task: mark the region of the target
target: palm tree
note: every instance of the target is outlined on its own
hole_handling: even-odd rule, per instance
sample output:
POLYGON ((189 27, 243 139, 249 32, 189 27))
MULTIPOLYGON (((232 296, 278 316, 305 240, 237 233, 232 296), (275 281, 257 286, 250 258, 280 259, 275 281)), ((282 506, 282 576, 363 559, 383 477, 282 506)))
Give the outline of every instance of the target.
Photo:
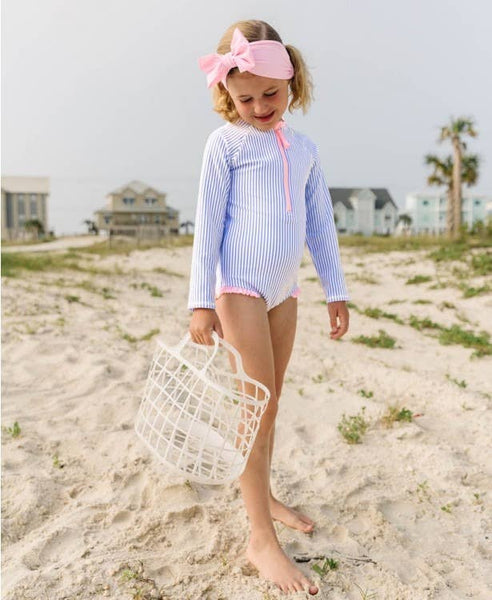
MULTIPOLYGON (((424 160, 425 164, 433 167, 433 171, 427 179, 428 185, 435 185, 441 187, 446 187, 447 199, 446 224, 446 232, 451 237, 456 237, 459 235, 461 226, 461 193, 459 202, 460 210, 459 221, 457 221, 457 215, 454 202, 455 198, 453 193, 454 189, 454 163, 452 155, 442 159, 435 155, 427 154, 424 160)), ((478 176, 479 159, 478 155, 462 155, 460 160, 461 166, 461 171, 460 184, 464 183, 470 186, 476 183, 478 176)))
POLYGON ((185 235, 188 235, 189 233, 189 227, 194 227, 194 223, 188 220, 180 224, 180 228, 184 228, 185 230, 185 235))
POLYGON ((94 235, 98 235, 99 231, 99 230, 95 222, 91 220, 87 219, 82 222, 87 226, 89 234, 93 233, 94 235))
POLYGON ((432 166, 434 171, 428 176, 427 181, 428 185, 432 186, 447 187, 446 231, 448 236, 452 237, 454 230, 453 192, 452 194, 453 182, 452 176, 453 168, 452 157, 448 156, 442 161, 437 155, 427 154, 424 159, 425 165, 432 166))
MULTIPOLYGON (((460 117, 456 119, 451 118, 450 123, 441 128, 440 136, 438 141, 441 142, 450 139, 453 147, 452 193, 453 227, 453 233, 454 237, 458 236, 461 230, 462 210, 462 177, 463 173, 462 164, 464 151, 466 151, 466 144, 462 138, 467 135, 471 137, 476 137, 477 133, 475 129, 473 120, 469 118, 460 117)), ((475 178, 476 181, 478 173, 475 178)))

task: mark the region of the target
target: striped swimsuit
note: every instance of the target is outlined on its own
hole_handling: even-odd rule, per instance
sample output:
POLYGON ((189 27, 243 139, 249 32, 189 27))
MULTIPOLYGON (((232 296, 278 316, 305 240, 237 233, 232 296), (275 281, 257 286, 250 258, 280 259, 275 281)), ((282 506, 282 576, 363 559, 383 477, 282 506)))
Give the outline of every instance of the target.
POLYGON ((287 127, 283 121, 273 130, 263 131, 239 119, 235 124, 228 123, 213 131, 207 141, 204 153, 197 206, 188 308, 215 308, 215 299, 223 293, 239 293, 263 298, 269 311, 289 297, 298 295, 297 275, 306 242, 328 302, 348 299, 340 258, 332 204, 328 188, 320 167, 317 148, 307 137, 287 127))

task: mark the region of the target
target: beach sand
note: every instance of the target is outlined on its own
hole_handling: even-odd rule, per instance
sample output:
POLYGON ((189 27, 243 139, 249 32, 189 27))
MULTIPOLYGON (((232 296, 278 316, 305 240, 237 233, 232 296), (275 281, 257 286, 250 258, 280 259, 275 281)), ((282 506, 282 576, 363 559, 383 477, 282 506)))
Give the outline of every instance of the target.
MULTIPOLYGON (((220 486, 198 485, 168 471, 154 460, 132 429, 157 336, 174 344, 186 333, 190 315, 186 308, 191 247, 171 249, 157 248, 103 257, 75 252, 86 269, 31 272, 3 279, 2 466, 2 596, 5 600, 118 599, 262 600, 287 597, 263 580, 243 558, 249 528, 237 482, 220 486), (17 421, 22 431, 16 438, 5 429, 17 421)), ((473 357, 474 349, 439 343, 436 330, 410 327, 410 318, 429 319, 449 329, 453 324, 475 331, 492 331, 492 295, 483 293, 468 298, 450 282, 452 264, 440 268, 424 251, 372 254, 357 248, 342 248, 342 258, 353 305, 350 331, 340 342, 330 341, 327 311, 313 265, 307 256, 301 268, 298 331, 277 419, 273 477, 273 492, 283 501, 305 512, 316 521, 315 533, 307 535, 276 523, 279 538, 288 555, 313 559, 298 565, 321 587, 317 599, 427 600, 490 599, 491 504, 492 356, 473 357), (360 444, 348 444, 337 429, 342 417, 361 413, 363 406, 369 426, 360 444), (385 428, 380 418, 391 403, 410 409, 417 417, 385 428), (359 335, 372 336, 382 329, 396 340, 394 348, 372 348, 354 341, 359 335), (318 556, 338 560, 338 567, 319 577, 311 567, 325 562, 318 556), (376 307, 393 316, 371 318, 362 312, 376 307), (405 282, 414 275, 429 275, 430 281, 410 285, 405 282)), ((485 284, 483 275, 468 280, 476 287, 485 284)))

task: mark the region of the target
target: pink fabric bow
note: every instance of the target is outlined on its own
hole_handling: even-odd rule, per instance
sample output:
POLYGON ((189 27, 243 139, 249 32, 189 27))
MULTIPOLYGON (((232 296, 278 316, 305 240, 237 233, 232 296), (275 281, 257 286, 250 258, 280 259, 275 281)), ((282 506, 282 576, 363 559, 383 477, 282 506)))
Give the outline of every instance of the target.
POLYGON ((204 56, 199 59, 200 68, 207 73, 207 83, 209 88, 220 82, 227 88, 226 81, 227 75, 232 68, 237 67, 240 72, 248 71, 256 75, 277 79, 291 79, 294 75, 294 69, 287 51, 282 43, 271 40, 261 40, 254 42, 249 42, 237 27, 234 31, 231 43, 231 51, 225 54, 211 54, 204 56))
POLYGON ((207 83, 208 89, 221 81, 224 82, 228 73, 232 68, 237 67, 240 72, 248 71, 255 66, 255 61, 251 51, 250 44, 237 27, 234 31, 231 43, 231 51, 225 54, 211 54, 204 56, 199 59, 199 65, 201 69, 207 73, 207 83))

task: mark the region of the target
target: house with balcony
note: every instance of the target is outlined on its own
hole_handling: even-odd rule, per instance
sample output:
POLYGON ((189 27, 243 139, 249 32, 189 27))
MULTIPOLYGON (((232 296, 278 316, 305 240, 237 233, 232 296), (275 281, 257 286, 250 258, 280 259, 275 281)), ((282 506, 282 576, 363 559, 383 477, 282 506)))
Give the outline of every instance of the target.
POLYGON ((1 176, 1 238, 6 241, 23 240, 31 239, 35 234, 35 229, 27 230, 25 224, 37 220, 42 226, 44 232, 48 233, 48 222, 47 207, 50 190, 50 180, 46 177, 12 176, 1 176))
MULTIPOLYGON (((413 219, 410 228, 412 234, 424 233, 438 235, 446 232, 446 215, 448 202, 447 191, 416 192, 406 195, 406 213, 413 219)), ((471 228, 475 222, 480 221, 485 223, 488 217, 487 207, 492 201, 492 196, 473 193, 469 191, 464 191, 462 197, 462 223, 467 225, 471 228)))
POLYGON ((111 235, 123 235, 141 238, 158 238, 179 233, 179 212, 167 205, 165 193, 154 188, 141 181, 132 181, 108 193, 106 197, 107 204, 105 208, 95 211, 95 221, 99 230, 105 230, 111 235))
POLYGON ((386 188, 344 188, 330 187, 329 189, 332 200, 335 220, 338 232, 342 234, 356 234, 371 235, 375 234, 390 235, 394 233, 398 219, 398 208, 386 188))

